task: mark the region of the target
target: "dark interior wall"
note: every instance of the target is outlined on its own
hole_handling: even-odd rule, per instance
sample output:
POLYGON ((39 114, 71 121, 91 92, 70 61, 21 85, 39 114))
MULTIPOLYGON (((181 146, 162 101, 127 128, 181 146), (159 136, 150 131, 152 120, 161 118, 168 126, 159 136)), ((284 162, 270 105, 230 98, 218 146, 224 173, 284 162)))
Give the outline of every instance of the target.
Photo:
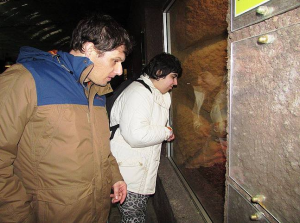
POLYGON ((168 1, 151 1, 147 0, 145 4, 145 42, 146 58, 146 62, 148 62, 156 55, 162 52, 163 52, 163 8, 165 4, 168 1))
POLYGON ((126 60, 127 65, 128 69, 128 77, 138 77, 140 74, 142 67, 142 61, 141 42, 142 44, 141 37, 141 33, 144 29, 144 23, 145 25, 144 18, 144 1, 136 0, 132 0, 131 8, 130 11, 130 15, 127 24, 127 29, 129 32, 133 37, 135 45, 133 49, 133 51, 128 57, 126 60))
POLYGON ((130 34, 134 37, 135 45, 132 53, 128 57, 125 66, 127 66, 128 72, 128 77, 136 77, 140 75, 143 65, 148 63, 150 59, 159 53, 163 52, 163 10, 168 1, 169 0, 132 0, 130 12, 130 16, 128 20, 128 24, 127 28, 130 34))

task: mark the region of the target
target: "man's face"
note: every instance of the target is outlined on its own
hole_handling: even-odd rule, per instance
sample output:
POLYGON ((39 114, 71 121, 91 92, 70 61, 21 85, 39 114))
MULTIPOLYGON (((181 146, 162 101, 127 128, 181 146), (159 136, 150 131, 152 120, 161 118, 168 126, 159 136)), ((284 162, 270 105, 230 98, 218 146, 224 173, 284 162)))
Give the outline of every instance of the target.
POLYGON ((125 60, 125 52, 124 54, 125 47, 122 45, 111 51, 105 52, 101 54, 98 50, 94 50, 88 57, 94 64, 94 67, 88 76, 86 80, 86 82, 92 81, 94 83, 98 85, 103 86, 107 85, 108 82, 117 75, 122 75, 123 70, 122 66, 122 62, 126 61, 125 60))
POLYGON ((173 86, 177 86, 177 80, 178 74, 176 73, 170 73, 164 78, 160 78, 159 80, 155 80, 154 86, 163 94, 167 93, 168 91, 172 90, 173 86))

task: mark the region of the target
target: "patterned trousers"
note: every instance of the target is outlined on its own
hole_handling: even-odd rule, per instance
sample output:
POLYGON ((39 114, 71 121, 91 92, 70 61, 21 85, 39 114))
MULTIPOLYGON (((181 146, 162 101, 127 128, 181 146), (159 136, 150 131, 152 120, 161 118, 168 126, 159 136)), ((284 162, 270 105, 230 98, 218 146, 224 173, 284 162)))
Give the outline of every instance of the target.
POLYGON ((122 218, 121 223, 145 223, 146 219, 146 214, 147 202, 150 196, 151 195, 144 195, 135 193, 128 191, 127 196, 125 200, 121 206, 119 203, 118 207, 121 213, 122 218))

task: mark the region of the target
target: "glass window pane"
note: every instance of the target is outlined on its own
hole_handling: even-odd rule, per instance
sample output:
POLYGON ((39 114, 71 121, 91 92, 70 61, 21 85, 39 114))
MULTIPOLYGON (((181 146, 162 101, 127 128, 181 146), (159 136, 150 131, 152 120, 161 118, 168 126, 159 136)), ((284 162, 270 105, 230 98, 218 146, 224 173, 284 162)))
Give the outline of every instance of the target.
POLYGON ((173 143, 171 150, 171 157, 179 169, 183 176, 213 222, 223 222, 224 209, 226 160, 227 136, 226 132, 227 120, 227 98, 226 94, 227 90, 226 82, 227 78, 226 61, 227 54, 226 50, 227 46, 227 28, 226 17, 228 2, 223 0, 211 1, 181 0, 174 3, 168 12, 167 19, 168 29, 168 50, 180 59, 183 67, 183 75, 178 81, 178 87, 172 91, 172 123, 176 138, 173 143))

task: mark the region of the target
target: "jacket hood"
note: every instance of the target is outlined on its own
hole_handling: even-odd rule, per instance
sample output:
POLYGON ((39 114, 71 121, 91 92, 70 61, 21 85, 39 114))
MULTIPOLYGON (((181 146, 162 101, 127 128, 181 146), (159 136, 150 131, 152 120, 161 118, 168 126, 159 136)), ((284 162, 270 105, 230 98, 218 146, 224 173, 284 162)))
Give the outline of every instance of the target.
POLYGON ((26 46, 20 48, 20 54, 19 54, 17 59, 17 63, 22 63, 31 61, 36 60, 43 59, 44 61, 47 57, 48 60, 52 58, 52 56, 50 53, 42 51, 41 50, 26 46))
POLYGON ((79 81, 81 75, 84 70, 89 66, 93 64, 90 60, 86 57, 75 56, 66 52, 60 51, 59 51, 54 55, 48 52, 45 52, 35 48, 26 46, 25 47, 21 47, 20 52, 20 53, 17 59, 17 63, 23 63, 40 60, 44 60, 57 64, 57 66, 63 67, 65 69, 71 74, 74 76, 77 81, 79 81))

